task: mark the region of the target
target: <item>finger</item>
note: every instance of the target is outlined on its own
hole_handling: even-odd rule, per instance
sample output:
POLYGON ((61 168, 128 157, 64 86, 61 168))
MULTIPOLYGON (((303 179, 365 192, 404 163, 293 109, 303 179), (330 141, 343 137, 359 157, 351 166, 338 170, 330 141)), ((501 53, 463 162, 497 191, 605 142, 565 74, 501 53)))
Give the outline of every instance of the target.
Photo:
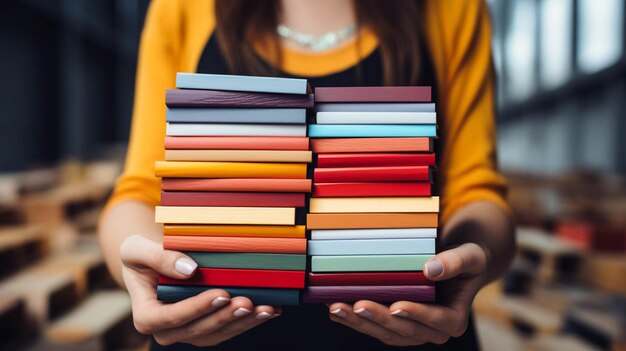
POLYGON ((120 257, 123 263, 127 266, 135 268, 150 268, 157 272, 166 276, 177 279, 186 279, 192 276, 197 267, 197 263, 186 255, 180 252, 168 250, 164 250, 161 244, 140 235, 132 235, 123 241, 120 247, 120 257))
POLYGON ((425 266, 425 274, 428 279, 435 281, 439 281, 446 280, 464 274, 478 274, 483 272, 486 268, 486 256, 484 250, 476 244, 472 243, 467 243, 460 246, 440 253, 428 261, 425 266))
POLYGON ((447 335, 456 337, 462 335, 467 328, 469 311, 465 307, 460 309, 439 305, 425 304, 402 301, 393 304, 388 308, 393 316, 407 319, 421 323, 447 335))

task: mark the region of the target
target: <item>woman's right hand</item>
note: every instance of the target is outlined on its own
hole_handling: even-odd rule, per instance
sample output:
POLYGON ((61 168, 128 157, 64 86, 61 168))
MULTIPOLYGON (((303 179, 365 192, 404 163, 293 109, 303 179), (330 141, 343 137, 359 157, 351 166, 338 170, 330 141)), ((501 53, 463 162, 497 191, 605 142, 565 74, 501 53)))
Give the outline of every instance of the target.
POLYGON ((122 263, 122 275, 132 303, 132 310, 135 328, 142 334, 152 334, 157 342, 162 345, 170 345, 176 343, 187 343, 198 346, 209 346, 218 344, 246 331, 278 315, 277 309, 271 306, 254 306, 248 298, 242 297, 231 298, 226 291, 219 289, 208 290, 196 296, 174 303, 163 303, 157 299, 156 289, 159 274, 176 279, 186 279, 192 276, 197 266, 195 262, 182 253, 163 249, 161 244, 140 235, 132 235, 123 241, 120 248, 120 255, 122 263))

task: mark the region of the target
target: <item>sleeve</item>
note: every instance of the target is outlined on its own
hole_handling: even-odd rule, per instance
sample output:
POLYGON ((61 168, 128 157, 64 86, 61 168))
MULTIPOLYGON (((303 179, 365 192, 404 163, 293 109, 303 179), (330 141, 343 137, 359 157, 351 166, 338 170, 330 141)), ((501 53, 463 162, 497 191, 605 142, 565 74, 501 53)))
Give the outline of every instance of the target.
POLYGON ((496 158, 496 136, 494 90, 494 74, 492 62, 490 18, 487 6, 483 0, 475 0, 459 2, 453 0, 441 17, 443 24, 442 34, 446 45, 443 51, 445 56, 443 73, 440 78, 444 121, 440 131, 443 144, 443 153, 440 162, 440 180, 442 188, 442 222, 446 221, 454 212, 471 202, 478 201, 489 201, 499 206, 509 213, 511 212, 506 200, 506 182, 497 169, 496 158))
POLYGON ((154 165, 156 160, 164 159, 165 113, 165 90, 174 87, 178 60, 177 55, 179 51, 176 31, 178 18, 176 2, 169 0, 155 0, 150 4, 141 36, 136 79, 135 96, 130 137, 124 169, 107 204, 104 212, 118 202, 125 200, 136 200, 151 205, 158 204, 160 197, 160 179, 154 176, 154 165))

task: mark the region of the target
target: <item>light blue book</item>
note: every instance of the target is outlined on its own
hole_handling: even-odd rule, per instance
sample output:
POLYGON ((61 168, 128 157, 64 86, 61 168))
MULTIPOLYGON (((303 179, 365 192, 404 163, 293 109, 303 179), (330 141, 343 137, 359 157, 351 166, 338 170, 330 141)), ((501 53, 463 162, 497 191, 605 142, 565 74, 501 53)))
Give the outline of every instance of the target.
POLYGON ((316 103, 315 108, 317 112, 436 112, 435 107, 435 103, 316 103))
POLYGON ((204 74, 189 73, 177 73, 176 80, 176 88, 183 89, 197 89, 216 90, 233 91, 256 92, 291 94, 307 94, 308 88, 308 83, 306 79, 283 78, 234 75, 204 74))
POLYGON ((355 124, 345 125, 333 125, 311 124, 309 128, 309 137, 314 138, 349 137, 437 137, 437 129, 436 125, 359 125, 355 124))
POLYGON ((388 255, 419 254, 435 254, 435 238, 418 238, 416 239, 370 239, 336 240, 310 240, 308 243, 308 255, 318 256, 337 255, 388 255))
POLYGON ((167 108, 166 117, 166 122, 205 123, 251 123, 302 124, 306 123, 306 109, 302 108, 202 108, 167 108))

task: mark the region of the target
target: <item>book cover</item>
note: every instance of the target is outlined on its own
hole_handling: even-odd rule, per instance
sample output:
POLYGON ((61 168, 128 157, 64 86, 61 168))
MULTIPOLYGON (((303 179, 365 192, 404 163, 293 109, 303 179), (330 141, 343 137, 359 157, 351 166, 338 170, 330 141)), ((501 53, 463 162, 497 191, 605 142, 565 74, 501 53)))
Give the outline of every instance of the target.
POLYGON ((232 253, 210 252, 193 252, 189 251, 185 253, 195 261, 199 267, 210 268, 228 268, 251 269, 285 270, 300 271, 306 270, 306 255, 302 254, 278 254, 256 253, 232 253))
POLYGON ((308 94, 311 90, 306 79, 284 78, 236 75, 185 73, 178 72, 176 76, 176 88, 183 89, 197 89, 210 90, 233 91, 256 92, 287 94, 308 94))
POLYGON ((396 196, 400 197, 409 196, 431 196, 431 182, 347 182, 345 183, 314 183, 313 188, 313 197, 387 197, 396 196))
POLYGON ((158 284, 171 285, 197 285, 204 286, 208 285, 219 286, 250 287, 281 288, 304 288, 305 276, 305 271, 269 270, 254 269, 256 270, 244 269, 214 268, 197 268, 193 276, 188 279, 174 279, 160 275, 158 279, 158 284))
POLYGON ((213 289, 222 289, 226 291, 232 296, 244 296, 250 299, 256 305, 298 305, 300 302, 300 291, 296 289, 245 288, 229 287, 200 286, 157 285, 157 299, 166 302, 177 302, 197 295, 205 291, 213 289))
POLYGON ((402 124, 436 124, 436 113, 432 112, 317 112, 316 117, 316 123, 319 124, 402 124))
POLYGON ((431 302, 435 302, 435 287, 422 285, 405 285, 403 286, 311 286, 306 289, 303 298, 303 303, 328 303, 341 302, 350 303, 362 300, 371 300, 371 301, 392 303, 398 301, 431 302))
POLYGON ((224 207, 305 207, 305 195, 302 193, 265 193, 231 192, 179 192, 161 191, 161 206, 194 206, 207 207, 211 206, 224 207))
POLYGON ((348 239, 389 239, 412 238, 436 238, 437 234, 437 228, 381 228, 377 229, 339 229, 311 230, 311 240, 325 240, 348 239))
POLYGON ((370 87, 325 87, 315 88, 315 102, 428 102, 432 101, 432 90, 430 86, 374 86, 370 87))
POLYGON ((162 178, 162 189, 170 191, 215 191, 238 192, 311 192, 312 179, 268 179, 252 178, 248 179, 244 178, 232 179, 208 179, 166 178, 162 178))
POLYGON ((383 125, 345 124, 310 124, 308 137, 315 138, 370 137, 437 137, 437 128, 435 124, 407 125, 399 125, 389 124, 383 125))
POLYGON ((347 255, 394 255, 417 254, 435 254, 435 238, 416 238, 414 239, 357 239, 335 240, 310 240, 308 243, 308 255, 317 256, 347 255))
POLYGON ((328 153, 339 153, 343 152, 354 153, 385 152, 433 152, 433 146, 432 139, 424 137, 422 138, 418 137, 416 138, 341 138, 319 139, 311 139, 311 145, 312 151, 319 154, 328 153))
POLYGON ((270 225, 295 225, 295 208, 243 207, 210 207, 156 206, 155 211, 155 222, 160 223, 185 224, 247 224, 270 225))
POLYGON ((312 151, 258 150, 185 150, 181 149, 175 150, 169 150, 165 149, 165 161, 206 161, 229 162, 263 162, 310 163, 312 160, 312 151))
POLYGON ((429 112, 433 113, 436 112, 436 107, 435 103, 315 103, 315 110, 318 112, 429 112))
POLYGON ((170 89, 166 91, 166 105, 169 107, 195 107, 250 108, 312 108, 314 103, 314 94, 302 95, 247 92, 212 90, 170 89))
POLYGON ((307 239, 289 238, 255 238, 233 237, 212 237, 190 236, 164 236, 163 244, 165 250, 188 251, 225 252, 256 253, 271 253, 294 254, 306 254, 307 239))
POLYGON ((439 196, 434 196, 430 197, 393 197, 351 198, 310 198, 310 208, 309 213, 411 213, 434 212, 439 212, 439 196))
POLYGON ((202 225, 198 224, 182 225, 166 224, 163 228, 164 235, 205 236, 221 236, 244 237, 273 237, 296 238, 305 238, 306 228, 304 225, 287 226, 288 225, 265 225, 261 226, 257 225, 202 225))
POLYGON ((164 149, 203 149, 210 150, 214 149, 219 150, 298 150, 305 151, 309 150, 309 137, 264 137, 260 136, 254 137, 236 137, 220 136, 206 137, 202 136, 188 137, 165 136, 164 149))
POLYGON ((353 167, 372 167, 395 166, 435 166, 435 153, 329 153, 318 155, 318 160, 317 167, 324 168, 353 167))
POLYGON ((376 286, 387 285, 391 286, 400 285, 434 285, 434 283, 426 278, 422 272, 369 272, 365 273, 309 273, 308 278, 308 286, 376 286))
POLYGON ((345 255, 341 256, 311 256, 311 272, 370 272, 393 271, 423 271, 426 261, 434 255, 350 255, 348 256, 345 255))
POLYGON ((389 166, 385 167, 350 167, 328 168, 315 168, 314 173, 314 182, 319 183, 350 182, 362 182, 377 181, 381 182, 400 181, 431 181, 432 177, 430 167, 426 166, 389 166))
POLYGON ((307 216, 307 229, 365 229, 388 228, 432 228, 438 226, 438 213, 341 213, 313 214, 309 213, 307 216))
POLYGON ((302 108, 297 109, 287 108, 177 108, 167 108, 166 115, 166 122, 191 123, 241 123, 274 124, 306 124, 306 109, 302 108))
POLYGON ((166 126, 166 135, 171 136, 296 136, 303 137, 307 136, 307 124, 239 124, 195 123, 176 123, 168 122, 166 126))
POLYGON ((199 178, 266 178, 289 179, 306 179, 307 163, 265 163, 223 162, 204 162, 182 161, 157 161, 155 164, 155 176, 160 177, 199 178))

